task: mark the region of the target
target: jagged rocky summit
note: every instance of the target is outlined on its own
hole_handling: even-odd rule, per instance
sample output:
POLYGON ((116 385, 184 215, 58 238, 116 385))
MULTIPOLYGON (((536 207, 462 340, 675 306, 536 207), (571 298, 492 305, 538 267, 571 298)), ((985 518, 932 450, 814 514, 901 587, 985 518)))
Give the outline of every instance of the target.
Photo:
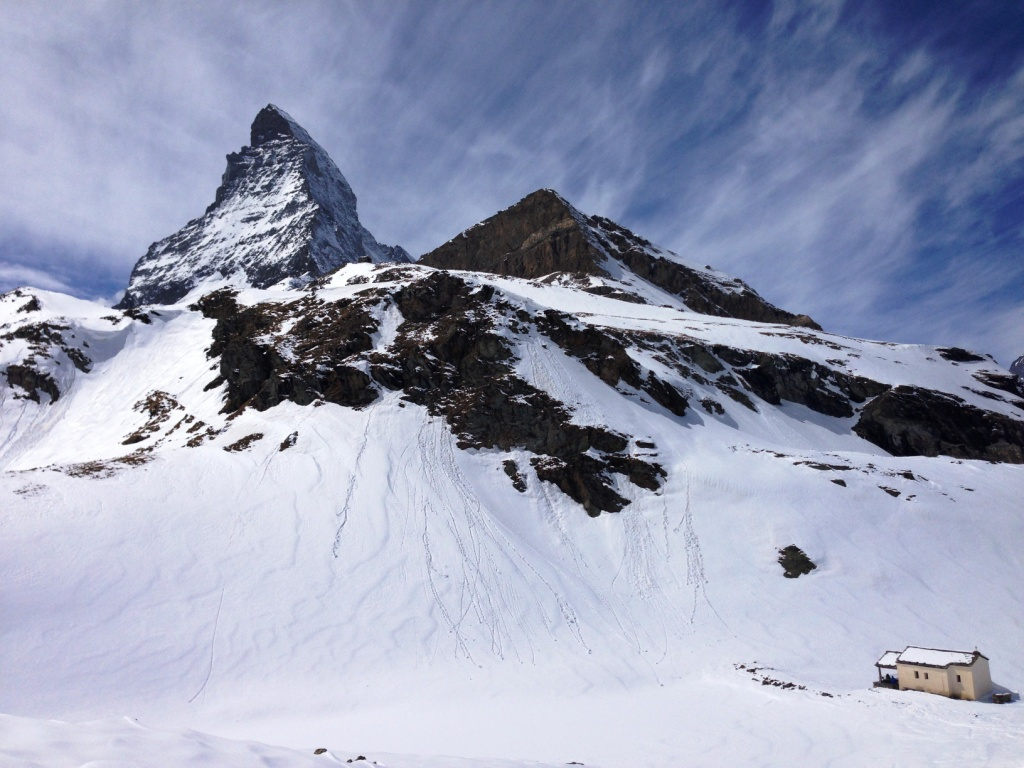
MULTIPOLYGON (((486 272, 500 275, 537 279, 564 272, 577 277, 626 278, 638 277, 682 299, 689 309, 703 314, 821 329, 808 315, 797 315, 773 306, 742 281, 706 267, 689 266, 680 257, 657 246, 605 217, 584 215, 553 190, 541 189, 466 231, 420 258, 420 263, 439 268, 486 272)), ((584 279, 581 287, 588 292, 640 300, 606 285, 588 285, 584 279)))
POLYGON ((288 113, 271 104, 258 113, 251 127, 250 145, 227 156, 227 166, 214 201, 203 215, 170 236, 153 244, 135 266, 120 308, 175 303, 207 279, 243 273, 247 283, 262 289, 288 279, 298 286, 349 262, 410 262, 410 256, 402 247, 381 245, 358 219, 355 194, 331 158, 288 113))
POLYGON ((1009 367, 1010 372, 1017 376, 1018 380, 1021 382, 1021 386, 1024 387, 1024 355, 1022 355, 1013 362, 1009 367))

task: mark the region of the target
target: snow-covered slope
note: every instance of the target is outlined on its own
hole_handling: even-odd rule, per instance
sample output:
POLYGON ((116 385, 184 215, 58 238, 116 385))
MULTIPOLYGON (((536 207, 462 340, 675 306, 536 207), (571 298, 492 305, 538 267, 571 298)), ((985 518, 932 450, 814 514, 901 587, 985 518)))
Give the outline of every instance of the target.
POLYGON ((584 215, 551 190, 540 190, 412 264, 396 264, 358 225, 351 189, 307 134, 277 108, 267 107, 206 216, 152 250, 137 268, 122 311, 27 287, 0 298, 0 713, 0 765, 217 765, 367 762, 395 766, 586 764, 592 766, 1017 764, 1024 749, 1024 714, 1018 699, 1004 707, 870 688, 881 652, 910 645, 985 652, 998 689, 1018 690, 1024 677, 1021 532, 1024 527, 1024 390, 1016 377, 974 351, 851 339, 822 331, 809 319, 772 306, 739 280, 691 264, 605 219, 584 215), (785 578, 780 555, 798 547, 816 566, 797 578, 785 578))
POLYGON ((374 263, 410 260, 403 248, 380 245, 358 220, 355 194, 330 157, 291 117, 274 105, 267 105, 252 123, 250 145, 228 156, 228 164, 215 200, 204 214, 171 236, 153 244, 133 269, 122 307, 173 303, 206 280, 241 273, 251 285, 266 287, 287 279, 299 285, 346 263, 368 260, 374 263))
MULTIPOLYGON (((606 766, 889 762, 921 766, 942 759, 1010 765, 1024 746, 1021 705, 1002 707, 869 689, 880 653, 910 644, 984 651, 997 684, 1016 690, 1024 676, 1018 637, 1023 629, 1020 465, 937 456, 894 457, 853 430, 872 402, 899 387, 933 393, 1015 424, 1022 410, 991 361, 965 351, 854 340, 809 329, 700 315, 666 292, 664 306, 597 295, 575 285, 425 267, 353 264, 301 291, 228 288, 129 316, 31 289, 2 298, 0 367, 23 364, 51 377, 59 397, 9 380, 1 392, 4 616, 1 702, 11 743, 47 765, 48 743, 92 744, 117 728, 43 725, 26 718, 137 718, 149 728, 197 728, 227 737, 366 756, 384 765, 455 765, 444 758, 399 758, 384 753, 516 758, 606 766), (795 580, 783 578, 777 551, 792 543, 806 551, 818 569, 795 580)), ((110 743, 167 743, 172 755, 190 749, 178 736, 125 736, 110 743)), ((204 739, 229 764, 245 745, 204 739)), ((103 759, 135 759, 110 747, 103 759)))

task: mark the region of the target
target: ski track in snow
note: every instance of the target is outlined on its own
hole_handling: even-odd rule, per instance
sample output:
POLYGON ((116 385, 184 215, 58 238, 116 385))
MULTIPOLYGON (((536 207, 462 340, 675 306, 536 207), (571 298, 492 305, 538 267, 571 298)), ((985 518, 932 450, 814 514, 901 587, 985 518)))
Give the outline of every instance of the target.
POLYGON ((206 673, 202 684, 192 697, 187 700, 189 704, 193 703, 202 693, 205 697, 206 688, 212 676, 214 666, 216 641, 223 603, 225 589, 221 588, 218 603, 214 619, 210 645, 209 659, 206 673))
MULTIPOLYGON (((461 605, 451 610, 442 596, 443 592, 436 580, 437 578, 448 579, 449 575, 435 567, 430 535, 430 527, 433 520, 438 517, 438 513, 430 499, 423 499, 423 532, 422 537, 428 583, 431 595, 453 639, 456 659, 460 655, 473 663, 473 658, 461 628, 466 613, 461 605)), ((435 485, 440 463, 437 457, 434 442, 427 433, 431 431, 431 417, 424 412, 423 421, 417 433, 417 442, 426 477, 431 478, 431 489, 443 494, 435 485)), ((456 565, 464 571, 467 557, 464 546, 456 528, 452 522, 452 509, 441 497, 442 512, 446 515, 449 530, 453 535, 461 557, 456 565)), ((464 584, 458 586, 460 599, 464 597, 464 584)))
POLYGON ((355 455, 346 485, 346 494, 341 508, 337 513, 338 523, 332 546, 332 554, 334 558, 338 558, 340 551, 342 534, 348 521, 351 504, 359 477, 363 470, 363 456, 366 450, 369 440, 371 421, 376 411, 372 409, 367 409, 359 445, 355 455))

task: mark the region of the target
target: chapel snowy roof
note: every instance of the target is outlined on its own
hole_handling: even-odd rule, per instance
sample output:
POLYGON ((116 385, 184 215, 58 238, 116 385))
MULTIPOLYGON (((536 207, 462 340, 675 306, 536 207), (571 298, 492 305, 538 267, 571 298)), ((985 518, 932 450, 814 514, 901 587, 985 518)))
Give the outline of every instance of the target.
POLYGON ((895 651, 886 651, 876 664, 876 666, 883 667, 895 667, 901 652, 895 651))
MULTIPOLYGON (((953 664, 966 665, 972 665, 977 657, 987 658, 976 651, 972 652, 955 651, 908 646, 903 652, 898 654, 896 661, 900 663, 938 667, 946 667, 953 664)), ((881 664, 892 652, 887 652, 878 663, 881 664)))

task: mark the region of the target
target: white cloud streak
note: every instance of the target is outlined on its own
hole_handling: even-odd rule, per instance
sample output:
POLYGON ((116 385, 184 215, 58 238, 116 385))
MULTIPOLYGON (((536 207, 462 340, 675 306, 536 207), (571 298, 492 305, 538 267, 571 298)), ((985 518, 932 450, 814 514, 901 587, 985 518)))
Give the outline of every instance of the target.
POLYGON ((17 264, 0 261, 0 293, 14 288, 26 286, 67 293, 71 292, 71 287, 48 272, 17 264))
MULTIPOLYGON (((844 3, 777 2, 767 22, 741 32, 740 11, 715 3, 687 3, 684 8, 569 2, 258 3, 2 3, 0 31, 0 224, 7 236, 65 256, 66 275, 87 275, 101 257, 105 269, 125 275, 147 246, 201 213, 212 199, 227 154, 246 142, 249 121, 267 101, 289 110, 332 155, 358 194, 363 222, 380 239, 422 253, 538 187, 556 187, 583 210, 610 216, 687 257, 736 273, 774 302, 815 316, 829 328, 858 335, 974 346, 1009 360, 1024 344, 1018 332, 1022 298, 1003 291, 1007 280, 1024 281, 1012 243, 959 249, 978 218, 977 200, 998 182, 1020 177, 1024 147, 1024 70, 996 88, 970 86, 926 46, 904 51, 842 23, 844 3), (929 206, 939 206, 942 226, 921 225, 929 206)), ((34 262, 0 248, 8 269, 34 262)))

